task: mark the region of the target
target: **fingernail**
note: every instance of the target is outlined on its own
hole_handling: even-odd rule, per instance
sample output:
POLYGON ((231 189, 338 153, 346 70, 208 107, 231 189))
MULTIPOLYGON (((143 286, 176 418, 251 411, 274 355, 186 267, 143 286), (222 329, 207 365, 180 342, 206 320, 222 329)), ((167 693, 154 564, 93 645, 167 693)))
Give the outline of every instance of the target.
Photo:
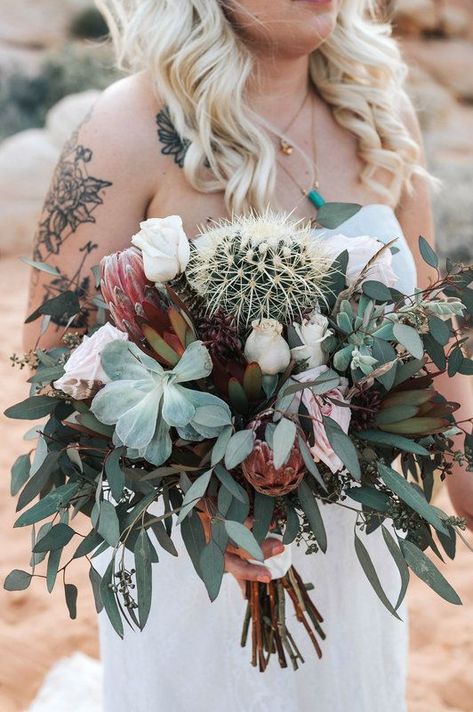
POLYGON ((285 549, 284 545, 280 544, 282 545, 277 546, 275 550, 275 553, 278 554, 283 553, 285 549))
POLYGON ((260 582, 264 583, 268 583, 272 580, 271 579, 268 575, 258 575, 257 580, 260 582))

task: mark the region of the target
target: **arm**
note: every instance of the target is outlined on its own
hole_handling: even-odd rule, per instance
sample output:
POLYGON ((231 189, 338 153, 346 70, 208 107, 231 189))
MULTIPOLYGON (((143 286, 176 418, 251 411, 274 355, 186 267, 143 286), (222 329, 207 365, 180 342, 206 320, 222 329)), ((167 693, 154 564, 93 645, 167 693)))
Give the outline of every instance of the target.
MULTIPOLYGON (((33 270, 31 275, 28 314, 34 311, 45 301, 69 289, 77 292, 83 306, 83 315, 74 325, 74 330, 83 328, 94 319, 94 308, 89 301, 95 294, 91 270, 106 254, 127 247, 140 222, 145 217, 147 205, 153 194, 153 179, 156 171, 155 162, 159 159, 154 120, 156 110, 136 79, 127 79, 112 86, 103 94, 90 114, 74 132, 64 148, 53 177, 45 202, 34 243, 33 256, 36 261, 45 262, 57 269, 59 276, 33 270)), ((45 349, 61 342, 65 323, 51 323, 38 344, 45 349)), ((24 350, 34 349, 39 339, 40 319, 24 327, 24 350)))
MULTIPOLYGON (((435 272, 420 258, 418 247, 418 238, 420 234, 433 245, 434 241, 434 229, 429 190, 425 180, 417 177, 414 182, 414 190, 412 195, 405 194, 402 198, 398 210, 398 217, 415 258, 418 276, 418 283, 420 287, 426 287, 435 276, 435 272)), ((447 477, 447 486, 452 503, 459 516, 466 518, 469 528, 473 530, 473 473, 467 472, 456 465, 454 469, 452 475, 447 477)), ((439 390, 447 399, 462 404, 456 415, 458 420, 469 418, 473 415, 473 391, 471 378, 458 374, 452 379, 445 373, 437 379, 439 390)), ((405 110, 405 121, 413 138, 422 146, 422 138, 419 126, 412 106, 408 105, 405 110)), ((460 448, 462 438, 458 437, 457 441, 460 448)))
MULTIPOLYGON (((83 329, 94 320, 94 309, 89 302, 95 291, 90 281, 91 267, 99 263, 103 256, 128 247, 133 234, 138 231, 140 221, 146 218, 148 206, 156 190, 156 177, 166 171, 165 161, 171 160, 159 152, 155 118, 158 109, 150 87, 143 87, 135 77, 118 83, 105 92, 91 114, 74 133, 64 148, 46 199, 34 245, 34 259, 54 266, 61 273, 58 277, 34 270, 31 277, 28 314, 38 308, 44 301, 69 289, 77 291, 85 310, 84 318, 72 327, 73 332, 83 329)), ((270 574, 264 566, 249 565, 247 553, 230 545, 225 553, 225 569, 234 575, 244 592, 246 580, 270 580, 270 574)), ((66 324, 51 323, 38 344, 44 349, 60 344, 66 324)), ((24 345, 26 351, 36 348, 40 332, 40 318, 24 327, 24 345)), ((278 540, 270 539, 262 547, 266 559, 284 549, 278 540)), ((210 519, 206 517, 206 529, 210 529, 210 519)))

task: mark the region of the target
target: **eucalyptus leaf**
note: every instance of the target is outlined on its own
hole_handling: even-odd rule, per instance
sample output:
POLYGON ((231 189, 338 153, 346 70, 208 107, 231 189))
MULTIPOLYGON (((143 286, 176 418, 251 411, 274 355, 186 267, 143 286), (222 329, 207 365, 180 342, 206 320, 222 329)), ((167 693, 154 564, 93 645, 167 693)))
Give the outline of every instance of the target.
POLYGON ((31 323, 41 316, 48 315, 57 319, 67 320, 76 315, 80 312, 80 303, 77 294, 71 291, 66 291, 61 293, 57 296, 47 300, 37 309, 33 313, 29 315, 25 321, 26 324, 31 323))
POLYGON ((47 589, 50 594, 54 588, 60 563, 60 561, 63 549, 55 549, 50 551, 48 558, 47 567, 46 577, 47 589))
POLYGON ((447 533, 446 527, 439 515, 435 510, 427 501, 419 489, 415 487, 401 475, 393 469, 381 463, 378 463, 378 469, 380 476, 389 489, 399 496, 404 502, 421 516, 437 530, 443 533, 447 533))
POLYGON ((74 554, 73 558, 76 559, 89 554, 100 545, 103 541, 103 537, 94 529, 92 529, 81 542, 77 548, 74 554))
POLYGON ((425 349, 427 353, 430 357, 439 370, 445 370, 447 363, 444 348, 428 333, 424 334, 422 338, 425 349))
POLYGON ((248 553, 253 558, 259 561, 264 561, 264 556, 262 551, 252 532, 243 524, 236 521, 225 520, 225 527, 230 538, 234 541, 236 545, 240 547, 248 553))
POLYGON ((400 620, 401 620, 395 609, 389 600, 384 591, 373 563, 366 548, 355 531, 355 552, 366 576, 376 594, 388 611, 395 617, 400 620))
POLYGON ((222 484, 232 495, 234 497, 244 503, 248 502, 248 496, 246 492, 236 481, 232 476, 222 465, 218 464, 214 470, 216 475, 222 484))
POLYGON ((43 395, 29 397, 21 402, 6 409, 4 415, 9 418, 31 420, 42 418, 50 414, 61 401, 61 399, 43 395))
POLYGON ((74 620, 77 618, 77 602, 78 590, 76 586, 67 582, 64 587, 66 604, 69 612, 70 618, 74 620))
POLYGON ((12 496, 16 496, 20 490, 27 481, 30 473, 31 464, 30 462, 30 454, 23 454, 16 459, 11 470, 11 482, 10 491, 12 496))
POLYGON ((319 225, 328 229, 335 229, 359 212, 362 206, 354 203, 327 202, 319 208, 317 215, 317 221, 319 225))
POLYGON ((389 303, 392 301, 391 293, 389 288, 381 282, 372 280, 367 280, 363 282, 362 287, 363 293, 371 299, 378 301, 378 302, 389 303))
POLYGON ((66 524, 58 523, 51 528, 42 538, 37 541, 33 549, 33 553, 39 553, 61 548, 68 544, 75 534, 74 530, 66 524))
POLYGON ((438 257, 436 253, 424 237, 419 236, 419 250, 422 257, 425 262, 430 266, 436 269, 438 268, 438 257))
POLYGON ((158 542, 163 549, 173 556, 178 556, 178 552, 172 540, 168 534, 164 525, 162 521, 157 521, 152 524, 151 528, 158 542))
POLYGON ((289 457, 293 447, 297 433, 297 429, 295 424, 293 421, 283 417, 279 422, 276 427, 273 438, 273 462, 276 469, 280 468, 285 464, 289 457))
POLYGON ((202 578, 202 573, 200 563, 200 558, 206 543, 204 529, 201 521, 196 511, 194 511, 181 522, 181 533, 185 546, 193 564, 197 574, 202 578))
POLYGON ((375 430, 368 430, 356 434, 359 438, 368 442, 383 446, 390 448, 395 448, 407 452, 424 456, 428 456, 429 454, 425 447, 408 438, 395 434, 382 432, 375 430))
POLYGON ((37 373, 28 379, 28 383, 37 384, 37 383, 44 384, 48 384, 60 378, 64 375, 65 371, 64 366, 60 366, 46 367, 38 370, 37 373))
POLYGON ((323 520, 316 500, 312 491, 306 482, 303 479, 297 490, 298 497, 302 508, 307 518, 310 527, 322 552, 325 553, 327 549, 327 536, 323 520))
POLYGON ((49 482, 52 475, 58 467, 59 458, 61 453, 58 451, 54 451, 48 453, 39 468, 27 482, 18 499, 16 511, 19 511, 29 504, 34 498, 38 496, 43 489, 49 482))
POLYGON ((20 261, 21 261, 39 271, 42 271, 54 276, 60 276, 60 273, 56 267, 45 262, 35 261, 25 257, 20 257, 20 261))
POLYGON ((204 495, 209 484, 214 469, 211 469, 206 472, 198 476, 186 493, 183 501, 181 510, 178 515, 177 522, 179 524, 183 521, 198 502, 204 495))
POLYGON ((228 443, 225 455, 225 467, 230 470, 237 466, 250 455, 254 448, 255 434, 253 430, 247 429, 238 432, 233 435, 228 443))
POLYGON ((299 518, 296 511, 293 507, 288 504, 286 507, 286 517, 287 519, 285 527, 284 532, 282 543, 285 545, 292 543, 295 539, 300 529, 300 523, 299 518))
POLYGON ((138 610, 140 624, 140 628, 143 629, 149 616, 151 606, 152 594, 152 577, 151 548, 147 532, 143 527, 139 532, 134 549, 138 610))
POLYGON ((455 376, 459 371, 462 365, 464 358, 463 351, 458 347, 453 350, 448 359, 448 373, 449 377, 455 376))
POLYGON ((104 465, 108 483, 114 500, 118 502, 122 496, 125 484, 125 476, 120 464, 120 458, 124 455, 125 449, 120 447, 115 449, 106 457, 104 465))
POLYGON ((451 330, 447 322, 444 321, 435 316, 430 316, 428 320, 429 331, 432 337, 442 346, 446 346, 450 340, 451 334, 451 330))
POLYGON ((214 601, 217 597, 220 590, 224 572, 224 555, 215 541, 211 540, 203 549, 200 556, 200 568, 203 580, 206 586, 210 600, 214 601))
POLYGON ((386 493, 374 488, 370 486, 363 486, 359 487, 352 487, 345 490, 345 494, 355 501, 371 508, 379 512, 385 512, 388 510, 390 503, 390 498, 386 493))
POLYGON ((447 601, 456 605, 461 605, 462 601, 456 592, 428 557, 414 544, 407 540, 400 540, 400 546, 405 559, 411 570, 441 597, 447 601))
POLYGON ((252 529, 254 537, 259 545, 261 545, 265 538, 270 528, 273 517, 275 505, 275 498, 255 491, 254 500, 254 520, 252 529))
POLYGON ((93 593, 96 612, 99 613, 102 611, 103 607, 102 601, 100 595, 100 586, 102 578, 96 569, 91 565, 89 569, 89 578, 91 585, 93 593))
POLYGON ((448 532, 447 536, 441 532, 437 532, 438 538, 445 552, 449 558, 453 560, 456 554, 456 533, 455 529, 451 526, 447 525, 448 532))
POLYGON ((421 359, 424 354, 424 347, 421 338, 418 333, 413 327, 400 323, 396 322, 393 327, 394 336, 401 345, 403 345, 412 356, 417 359, 421 359))
POLYGON ((397 611, 399 607, 404 599, 410 578, 409 569, 399 546, 396 542, 393 536, 385 526, 381 524, 381 527, 383 538, 392 557, 398 569, 401 579, 401 587, 397 602, 396 603, 395 608, 397 611))
POLYGON ((33 524, 42 520, 58 511, 66 505, 79 488, 80 484, 76 482, 72 482, 61 486, 52 491, 32 507, 21 515, 15 522, 14 527, 21 527, 33 524))
POLYGON ((118 545, 120 538, 120 532, 119 523, 115 508, 111 502, 105 500, 100 503, 100 511, 97 530, 98 532, 109 545, 113 547, 118 545))
POLYGON ((226 517, 232 503, 233 499, 232 494, 223 486, 219 488, 217 500, 217 505, 219 513, 224 517, 226 517))
POLYGON ((328 417, 323 417, 323 422, 325 427, 327 438, 334 451, 339 457, 353 478, 359 480, 361 476, 360 464, 359 464, 357 451, 350 438, 343 431, 336 421, 328 417))
POLYGON ((298 442, 300 451, 305 465, 310 474, 314 475, 313 476, 324 491, 328 491, 326 485, 318 469, 316 464, 313 459, 312 455, 306 443, 302 437, 298 435, 298 442))
POLYGON ((20 591, 24 590, 28 588, 31 582, 32 578, 32 574, 22 570, 15 569, 9 573, 5 579, 4 584, 4 589, 8 591, 20 591))
POLYGON ((100 595, 103 606, 112 625, 117 634, 122 638, 124 634, 123 623, 119 610, 116 598, 116 595, 112 587, 114 583, 115 557, 113 557, 105 572, 100 585, 100 595))
POLYGON ((211 455, 211 466, 213 467, 223 459, 229 442, 232 436, 233 432, 233 428, 230 424, 222 429, 213 447, 211 455))

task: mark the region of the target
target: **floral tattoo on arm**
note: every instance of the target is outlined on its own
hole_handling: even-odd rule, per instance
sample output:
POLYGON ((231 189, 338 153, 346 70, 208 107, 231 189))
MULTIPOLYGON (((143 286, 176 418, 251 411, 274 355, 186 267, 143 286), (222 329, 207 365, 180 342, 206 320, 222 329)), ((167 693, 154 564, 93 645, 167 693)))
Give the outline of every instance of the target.
MULTIPOLYGON (((90 166, 93 156, 92 150, 79 142, 79 130, 89 118, 90 113, 74 132, 69 140, 65 145, 53 176, 52 182, 45 201, 42 218, 36 236, 33 255, 35 261, 46 263, 52 255, 59 255, 62 246, 84 223, 96 223, 94 213, 98 206, 103 205, 106 189, 112 186, 112 182, 91 175, 90 166)), ((43 303, 62 292, 68 290, 74 291, 79 298, 84 298, 90 290, 90 276, 83 277, 82 272, 86 257, 98 247, 95 243, 88 241, 79 248, 80 258, 73 275, 67 275, 63 272, 45 285, 43 303)), ((85 325, 91 309, 85 307, 74 325, 78 327, 85 325)), ((65 326, 57 319, 53 322, 58 326, 65 326)))

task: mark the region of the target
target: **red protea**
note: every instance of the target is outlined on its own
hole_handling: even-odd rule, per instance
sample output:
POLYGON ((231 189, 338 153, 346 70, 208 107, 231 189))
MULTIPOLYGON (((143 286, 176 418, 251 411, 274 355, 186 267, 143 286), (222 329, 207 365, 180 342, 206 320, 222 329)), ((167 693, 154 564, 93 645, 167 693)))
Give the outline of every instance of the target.
POLYGON ((154 297, 153 292, 154 286, 145 276, 141 253, 136 247, 131 247, 126 250, 109 255, 103 258, 101 262, 101 289, 104 300, 107 304, 114 322, 118 328, 128 333, 130 337, 139 342, 144 340, 144 335, 141 326, 137 321, 137 316, 144 317, 143 302, 147 299, 151 301, 154 297))
POLYGON ((273 460, 273 452, 265 440, 256 439, 253 451, 242 463, 242 471, 245 477, 258 493, 273 496, 282 496, 297 488, 304 476, 306 471, 304 463, 298 444, 296 440, 285 464, 279 468, 275 468, 273 460))
POLYGON ((101 260, 101 286, 102 294, 117 328, 127 332, 132 340, 146 348, 151 348, 159 361, 165 365, 175 365, 189 343, 195 339, 195 333, 188 317, 184 315, 179 300, 173 304, 171 290, 164 295, 145 276, 141 252, 134 246, 105 257, 101 260))

